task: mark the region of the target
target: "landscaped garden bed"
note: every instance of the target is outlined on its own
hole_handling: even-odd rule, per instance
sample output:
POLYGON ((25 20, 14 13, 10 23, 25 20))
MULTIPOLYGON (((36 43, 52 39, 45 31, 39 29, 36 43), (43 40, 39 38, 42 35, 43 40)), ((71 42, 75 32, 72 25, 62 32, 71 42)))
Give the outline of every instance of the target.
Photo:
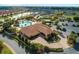
POLYGON ((67 38, 67 42, 69 46, 74 47, 74 46, 77 42, 76 43, 77 38, 76 34, 73 32, 71 32, 69 36, 67 38))
POLYGON ((64 51, 63 48, 50 48, 50 52, 63 52, 64 51))
POLYGON ((13 54, 13 52, 8 48, 6 44, 3 43, 5 42, 0 41, 0 54, 13 54))
POLYGON ((8 47, 4 45, 4 47, 1 54, 13 54, 13 53, 8 47))

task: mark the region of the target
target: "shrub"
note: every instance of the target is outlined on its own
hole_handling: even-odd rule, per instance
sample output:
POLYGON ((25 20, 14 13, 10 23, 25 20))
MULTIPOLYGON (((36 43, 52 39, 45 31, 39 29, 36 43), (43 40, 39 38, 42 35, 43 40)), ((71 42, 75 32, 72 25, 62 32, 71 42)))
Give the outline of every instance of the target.
POLYGON ((79 25, 76 26, 79 27, 79 25))
POLYGON ((68 24, 65 25, 68 26, 68 24))
POLYGON ((58 25, 58 22, 60 21, 55 21, 55 24, 53 25, 58 25))
POLYGON ((62 31, 66 32, 66 28, 63 28, 62 31))
POLYGON ((79 27, 79 25, 74 25, 73 23, 73 27, 79 27))
POLYGON ((76 27, 76 25, 74 24, 71 26, 76 27))
POLYGON ((62 23, 63 26, 66 26, 64 25, 66 24, 62 23))
POLYGON ((73 32, 72 30, 71 33, 75 34, 74 30, 73 32))
POLYGON ((70 22, 71 22, 71 18, 67 18, 67 21, 70 22))
POLYGON ((56 29, 60 29, 60 26, 57 26, 56 29))
POLYGON ((46 46, 44 49, 44 50, 46 53, 53 52, 63 52, 64 51, 63 48, 50 48, 46 46))
POLYGON ((64 51, 63 48, 50 48, 50 52, 63 52, 64 51))
POLYGON ((45 46, 44 48, 44 52, 49 53, 50 51, 49 47, 45 46))
POLYGON ((79 33, 76 34, 79 36, 79 33))

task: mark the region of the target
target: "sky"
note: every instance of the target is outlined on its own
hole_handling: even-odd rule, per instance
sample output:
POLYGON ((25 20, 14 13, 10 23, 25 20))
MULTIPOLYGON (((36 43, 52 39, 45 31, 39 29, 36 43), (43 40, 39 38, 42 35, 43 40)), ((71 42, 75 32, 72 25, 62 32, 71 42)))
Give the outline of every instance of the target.
POLYGON ((53 6, 64 7, 62 6, 69 7, 79 7, 79 4, 0 4, 0 6, 53 6))
POLYGON ((68 6, 79 7, 79 0, 0 0, 0 6, 4 6, 2 5, 7 6, 68 6))

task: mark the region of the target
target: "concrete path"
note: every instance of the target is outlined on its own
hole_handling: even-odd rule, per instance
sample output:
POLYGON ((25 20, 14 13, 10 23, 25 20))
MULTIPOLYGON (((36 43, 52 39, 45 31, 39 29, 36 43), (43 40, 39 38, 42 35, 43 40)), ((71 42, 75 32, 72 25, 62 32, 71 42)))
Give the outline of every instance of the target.
POLYGON ((31 41, 31 43, 39 43, 50 48, 63 48, 60 42, 54 43, 48 43, 44 38, 40 37, 37 38, 31 41))
POLYGON ((25 50, 17 45, 19 44, 13 40, 10 39, 5 36, 4 38, 0 33, 0 40, 4 41, 13 49, 16 54, 26 54, 25 50))

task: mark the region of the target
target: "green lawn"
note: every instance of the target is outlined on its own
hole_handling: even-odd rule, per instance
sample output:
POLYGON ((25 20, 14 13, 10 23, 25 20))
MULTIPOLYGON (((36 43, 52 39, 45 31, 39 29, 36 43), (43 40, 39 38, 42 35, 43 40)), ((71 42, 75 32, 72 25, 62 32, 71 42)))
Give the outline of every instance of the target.
POLYGON ((11 50, 6 46, 4 44, 4 47, 1 54, 13 54, 11 50))

